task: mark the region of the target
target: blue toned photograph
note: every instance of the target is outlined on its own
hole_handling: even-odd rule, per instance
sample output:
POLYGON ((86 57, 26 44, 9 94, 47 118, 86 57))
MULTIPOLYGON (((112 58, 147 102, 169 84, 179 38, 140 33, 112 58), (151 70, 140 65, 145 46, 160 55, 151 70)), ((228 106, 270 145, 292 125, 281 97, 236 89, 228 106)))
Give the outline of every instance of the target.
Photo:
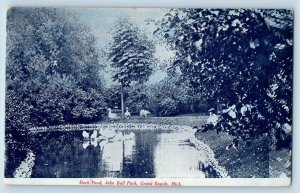
MULTIPOLYGON (((265 185, 290 185, 292 172, 292 121, 293 53, 293 11, 286 9, 221 9, 169 8, 105 8, 13 7, 7 10, 5 125, 5 178, 9 184, 21 184, 25 182, 42 184, 41 178, 62 179, 75 179, 77 184, 92 185, 135 185, 148 186, 199 185, 213 178, 223 180, 248 179, 247 185, 260 185, 259 180, 268 180, 265 185)), ((209 181, 213 187, 217 181, 209 181)), ((54 185, 60 181, 51 181, 54 185)))

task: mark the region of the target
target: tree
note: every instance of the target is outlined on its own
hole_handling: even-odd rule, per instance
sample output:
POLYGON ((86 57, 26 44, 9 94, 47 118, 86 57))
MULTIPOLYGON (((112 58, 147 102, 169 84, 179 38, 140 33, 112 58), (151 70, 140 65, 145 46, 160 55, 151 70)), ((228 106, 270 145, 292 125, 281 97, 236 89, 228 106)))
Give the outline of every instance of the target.
POLYGON ((7 40, 6 71, 6 115, 5 119, 6 127, 6 137, 7 147, 10 148, 12 143, 21 144, 25 146, 29 142, 27 132, 30 127, 54 125, 66 123, 79 122, 86 122, 101 118, 103 114, 102 110, 105 106, 102 93, 103 89, 102 81, 99 73, 101 66, 98 61, 98 57, 95 39, 90 29, 83 24, 79 23, 75 16, 65 9, 51 8, 11 8, 7 14, 7 40))
POLYGON ((149 94, 149 87, 148 85, 144 83, 144 84, 137 83, 131 85, 130 88, 125 89, 126 94, 125 96, 125 100, 126 108, 127 106, 130 110, 130 113, 133 115, 139 115, 141 109, 146 109, 151 110, 150 106, 149 105, 150 99, 151 101, 149 94))
POLYGON ((221 108, 218 124, 212 128, 218 131, 224 131, 236 137, 235 141, 242 139, 248 141, 268 133, 276 137, 276 141, 282 141, 287 136, 284 127, 290 127, 292 123, 292 79, 293 45, 292 10, 258 10, 236 9, 171 9, 160 22, 157 33, 161 34, 166 41, 176 50, 176 58, 173 62, 173 66, 179 66, 185 78, 189 80, 193 88, 206 95, 207 100, 221 108))
POLYGON ((144 33, 133 23, 127 17, 117 21, 114 27, 113 36, 113 41, 110 48, 109 54, 109 58, 112 63, 111 64, 115 71, 113 76, 113 80, 118 82, 121 86, 121 102, 122 116, 124 113, 124 88, 129 86, 133 82, 143 83, 147 81, 152 72, 152 68, 151 66, 154 61, 154 46, 151 41, 149 41, 144 33))
MULTIPOLYGON (((148 93, 148 97, 149 109, 158 116, 172 116, 180 114, 189 113, 195 113, 194 102, 195 102, 193 93, 189 86, 187 82, 180 80, 180 75, 173 73, 175 74, 170 75, 170 74, 161 81, 156 83, 149 86, 148 93)), ((199 95, 196 96, 201 99, 199 95)))

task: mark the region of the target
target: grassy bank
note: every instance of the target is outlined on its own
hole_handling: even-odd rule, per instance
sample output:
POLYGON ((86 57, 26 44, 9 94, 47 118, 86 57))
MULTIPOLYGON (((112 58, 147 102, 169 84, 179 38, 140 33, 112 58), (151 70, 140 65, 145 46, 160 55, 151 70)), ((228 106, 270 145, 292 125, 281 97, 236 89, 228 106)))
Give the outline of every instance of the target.
MULTIPOLYGON (((161 124, 180 125, 186 125, 190 126, 201 125, 205 123, 207 118, 207 116, 202 116, 192 115, 194 116, 188 115, 180 115, 182 116, 166 117, 148 117, 146 118, 138 116, 133 116, 128 119, 120 119, 113 122, 130 123, 150 123, 161 124)), ((107 119, 106 120, 99 122, 96 123, 102 123, 111 122, 107 119)))
POLYGON ((230 177, 237 178, 244 178, 261 177, 259 178, 269 177, 269 142, 267 137, 262 137, 261 139, 253 141, 253 143, 248 147, 242 142, 237 148, 233 148, 226 150, 226 147, 232 142, 233 138, 225 133, 221 133, 217 134, 216 131, 208 131, 206 132, 197 132, 196 136, 200 140, 204 142, 209 145, 214 152, 216 158, 221 166, 224 166, 227 170, 230 177))

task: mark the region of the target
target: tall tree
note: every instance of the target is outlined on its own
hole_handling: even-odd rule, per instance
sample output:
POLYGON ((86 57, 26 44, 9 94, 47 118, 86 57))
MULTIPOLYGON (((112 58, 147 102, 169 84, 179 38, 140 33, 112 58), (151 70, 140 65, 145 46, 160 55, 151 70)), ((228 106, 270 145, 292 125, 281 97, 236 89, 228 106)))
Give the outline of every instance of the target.
MULTIPOLYGON (((105 105, 101 93, 103 86, 99 75, 100 65, 98 61, 98 57, 95 39, 90 29, 86 26, 78 21, 74 15, 64 9, 52 8, 11 8, 7 14, 7 46, 6 69, 6 134, 19 135, 25 136, 23 132, 34 126, 42 126, 58 124, 69 122, 91 121, 99 117, 101 110, 105 105)), ((19 140, 23 137, 14 137, 13 139, 19 140)))
POLYGON ((180 67, 184 77, 190 81, 191 85, 199 91, 204 93, 212 103, 222 107, 218 124, 213 128, 219 131, 224 131, 236 137, 236 141, 240 139, 251 141, 265 133, 274 133, 278 141, 282 140, 292 124, 292 81, 293 41, 292 10, 258 10, 236 9, 171 9, 160 22, 157 32, 161 34, 177 52, 173 65, 180 67))
POLYGON ((109 57, 111 61, 111 65, 115 71, 113 76, 113 80, 119 82, 121 87, 121 102, 122 116, 124 113, 124 88, 129 87, 132 82, 142 83, 147 81, 152 72, 152 65, 154 61, 154 53, 155 49, 153 44, 139 28, 133 23, 132 23, 128 17, 126 17, 117 21, 114 26, 113 37, 113 41, 110 48, 109 53, 109 57))

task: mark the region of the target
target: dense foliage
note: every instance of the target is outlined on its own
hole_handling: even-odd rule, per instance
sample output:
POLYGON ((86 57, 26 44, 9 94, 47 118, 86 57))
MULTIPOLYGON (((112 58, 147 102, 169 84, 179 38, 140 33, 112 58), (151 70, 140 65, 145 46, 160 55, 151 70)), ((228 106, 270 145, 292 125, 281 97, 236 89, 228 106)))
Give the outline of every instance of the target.
POLYGON ((98 54, 95 45, 95 39, 89 28, 78 22, 74 16, 69 12, 63 9, 49 8, 13 8, 8 11, 7 20, 7 47, 6 80, 6 130, 7 140, 22 140, 21 136, 25 137, 26 130, 31 127, 53 125, 65 123, 80 122, 86 122, 101 118, 103 114, 104 103, 102 82, 99 73, 101 69, 98 59, 98 54))
POLYGON ((122 113, 124 113, 124 88, 130 86, 130 84, 134 82, 143 83, 147 81, 153 70, 152 65, 154 62, 154 57, 153 55, 155 50, 152 42, 148 40, 146 36, 135 24, 130 21, 130 18, 126 17, 115 22, 113 34, 113 41, 110 48, 108 56, 111 62, 111 65, 115 71, 113 76, 113 80, 118 82, 121 86, 121 99, 122 113))
POLYGON ((218 124, 213 129, 226 132, 236 137, 235 145, 239 139, 247 141, 265 134, 271 135, 276 142, 282 146, 288 145, 290 141, 290 128, 292 124, 292 74, 293 52, 293 15, 291 10, 256 10, 234 9, 171 9, 159 23, 156 33, 161 34, 163 37, 176 52, 176 57, 173 62, 173 66, 179 66, 183 77, 189 81, 193 88, 206 95, 206 100, 211 101, 211 104, 217 104, 219 116, 218 124))
MULTIPOLYGON (((152 116, 171 116, 190 113, 206 113, 208 109, 207 103, 202 99, 202 95, 199 93, 195 93, 188 87, 186 82, 181 82, 178 75, 173 75, 172 77, 168 76, 161 81, 154 83, 133 84, 129 87, 124 90, 124 101, 126 108, 127 106, 132 115, 139 115, 140 109, 146 109, 151 112, 152 116)), ((108 90, 107 104, 113 107, 115 105, 113 101, 120 101, 120 96, 118 93, 119 88, 113 87, 108 90)), ((116 106, 121 106, 118 102, 116 106)))
POLYGON ((150 109, 158 116, 169 116, 190 113, 202 113, 207 111, 207 103, 204 101, 201 93, 196 93, 189 87, 187 82, 181 81, 178 75, 168 76, 163 80, 150 86, 149 92, 149 96, 150 109))

